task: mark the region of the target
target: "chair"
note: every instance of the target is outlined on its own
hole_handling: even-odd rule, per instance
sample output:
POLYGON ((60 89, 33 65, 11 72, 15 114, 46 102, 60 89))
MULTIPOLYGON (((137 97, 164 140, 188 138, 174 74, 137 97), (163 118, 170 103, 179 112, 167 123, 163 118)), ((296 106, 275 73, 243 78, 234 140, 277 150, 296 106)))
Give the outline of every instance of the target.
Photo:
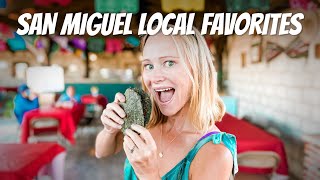
POLYGON ((57 119, 51 118, 34 118, 30 123, 30 136, 28 140, 28 142, 34 143, 35 142, 58 142, 60 141, 62 136, 60 135, 59 126, 59 122, 57 119))
MULTIPOLYGON (((239 153, 238 156, 238 165, 244 167, 268 169, 268 168, 272 169, 272 173, 268 175, 269 177, 263 176, 265 175, 259 175, 251 174, 241 175, 247 177, 243 179, 270 179, 275 170, 278 166, 280 159, 279 155, 277 153, 270 151, 246 151, 248 152, 239 153)), ((242 179, 244 178, 240 178, 238 179, 242 179)))

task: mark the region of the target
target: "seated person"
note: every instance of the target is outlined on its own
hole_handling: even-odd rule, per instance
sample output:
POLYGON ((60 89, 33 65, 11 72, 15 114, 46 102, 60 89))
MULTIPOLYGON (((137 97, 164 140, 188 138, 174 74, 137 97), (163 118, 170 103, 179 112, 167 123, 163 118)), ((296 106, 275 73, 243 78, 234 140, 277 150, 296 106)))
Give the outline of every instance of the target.
POLYGON ((65 93, 61 95, 56 103, 56 107, 67 108, 71 108, 76 104, 81 102, 81 100, 80 95, 76 94, 75 88, 73 86, 69 86, 66 90, 66 93, 65 93))
POLYGON ((39 108, 39 103, 37 95, 30 90, 26 84, 23 84, 18 87, 18 93, 15 97, 14 100, 14 113, 17 118, 20 125, 21 125, 23 118, 24 113, 31 110, 38 108, 39 108))

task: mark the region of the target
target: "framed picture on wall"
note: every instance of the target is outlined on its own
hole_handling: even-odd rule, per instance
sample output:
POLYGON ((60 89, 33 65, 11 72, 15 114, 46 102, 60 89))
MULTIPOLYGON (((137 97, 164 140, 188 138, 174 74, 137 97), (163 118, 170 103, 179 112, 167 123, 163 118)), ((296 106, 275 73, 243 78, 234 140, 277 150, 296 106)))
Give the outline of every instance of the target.
POLYGON ((246 52, 242 52, 241 55, 241 68, 244 68, 246 65, 246 52))
POLYGON ((319 60, 320 60, 320 43, 319 43, 315 45, 315 58, 319 60))
POLYGON ((262 36, 258 35, 256 35, 252 37, 250 51, 250 55, 251 63, 260 63, 262 60, 262 36))

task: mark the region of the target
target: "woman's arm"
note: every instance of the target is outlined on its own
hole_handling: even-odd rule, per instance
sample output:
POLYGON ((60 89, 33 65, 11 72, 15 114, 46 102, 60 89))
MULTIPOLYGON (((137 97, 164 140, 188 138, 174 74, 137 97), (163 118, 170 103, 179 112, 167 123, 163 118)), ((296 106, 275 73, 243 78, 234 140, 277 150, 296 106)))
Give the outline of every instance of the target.
POLYGON ((123 146, 123 137, 124 139, 122 132, 120 131, 124 122, 123 118, 125 117, 125 113, 123 109, 119 106, 118 102, 125 102, 125 98, 123 94, 119 93, 117 93, 115 97, 115 101, 113 102, 108 104, 106 108, 102 113, 101 117, 101 121, 104 126, 104 129, 97 135, 96 142, 96 157, 99 158, 115 154, 121 150, 123 146))
POLYGON ((212 180, 216 179, 221 180, 227 180, 231 177, 230 176, 232 173, 233 161, 233 157, 229 149, 222 144, 218 144, 208 143, 202 147, 197 154, 191 164, 189 176, 190 176, 190 179, 212 180))
POLYGON ((109 133, 107 130, 103 129, 98 135, 96 139, 96 157, 99 158, 109 156, 117 153, 121 151, 123 147, 123 135, 121 132, 115 133, 109 133))

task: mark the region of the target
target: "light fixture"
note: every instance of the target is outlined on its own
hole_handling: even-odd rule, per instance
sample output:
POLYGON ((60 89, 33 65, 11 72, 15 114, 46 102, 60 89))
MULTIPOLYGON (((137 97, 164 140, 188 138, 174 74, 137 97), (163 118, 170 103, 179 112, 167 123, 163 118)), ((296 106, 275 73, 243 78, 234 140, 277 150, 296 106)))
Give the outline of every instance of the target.
POLYGON ((106 68, 101 68, 99 72, 100 72, 101 77, 106 79, 109 78, 110 78, 110 70, 106 68))
POLYGON ((77 72, 78 70, 78 66, 75 64, 70 64, 68 67, 68 71, 74 73, 72 72, 77 72))
POLYGON ((97 59, 97 55, 94 53, 90 53, 89 58, 90 61, 96 61, 97 59))

